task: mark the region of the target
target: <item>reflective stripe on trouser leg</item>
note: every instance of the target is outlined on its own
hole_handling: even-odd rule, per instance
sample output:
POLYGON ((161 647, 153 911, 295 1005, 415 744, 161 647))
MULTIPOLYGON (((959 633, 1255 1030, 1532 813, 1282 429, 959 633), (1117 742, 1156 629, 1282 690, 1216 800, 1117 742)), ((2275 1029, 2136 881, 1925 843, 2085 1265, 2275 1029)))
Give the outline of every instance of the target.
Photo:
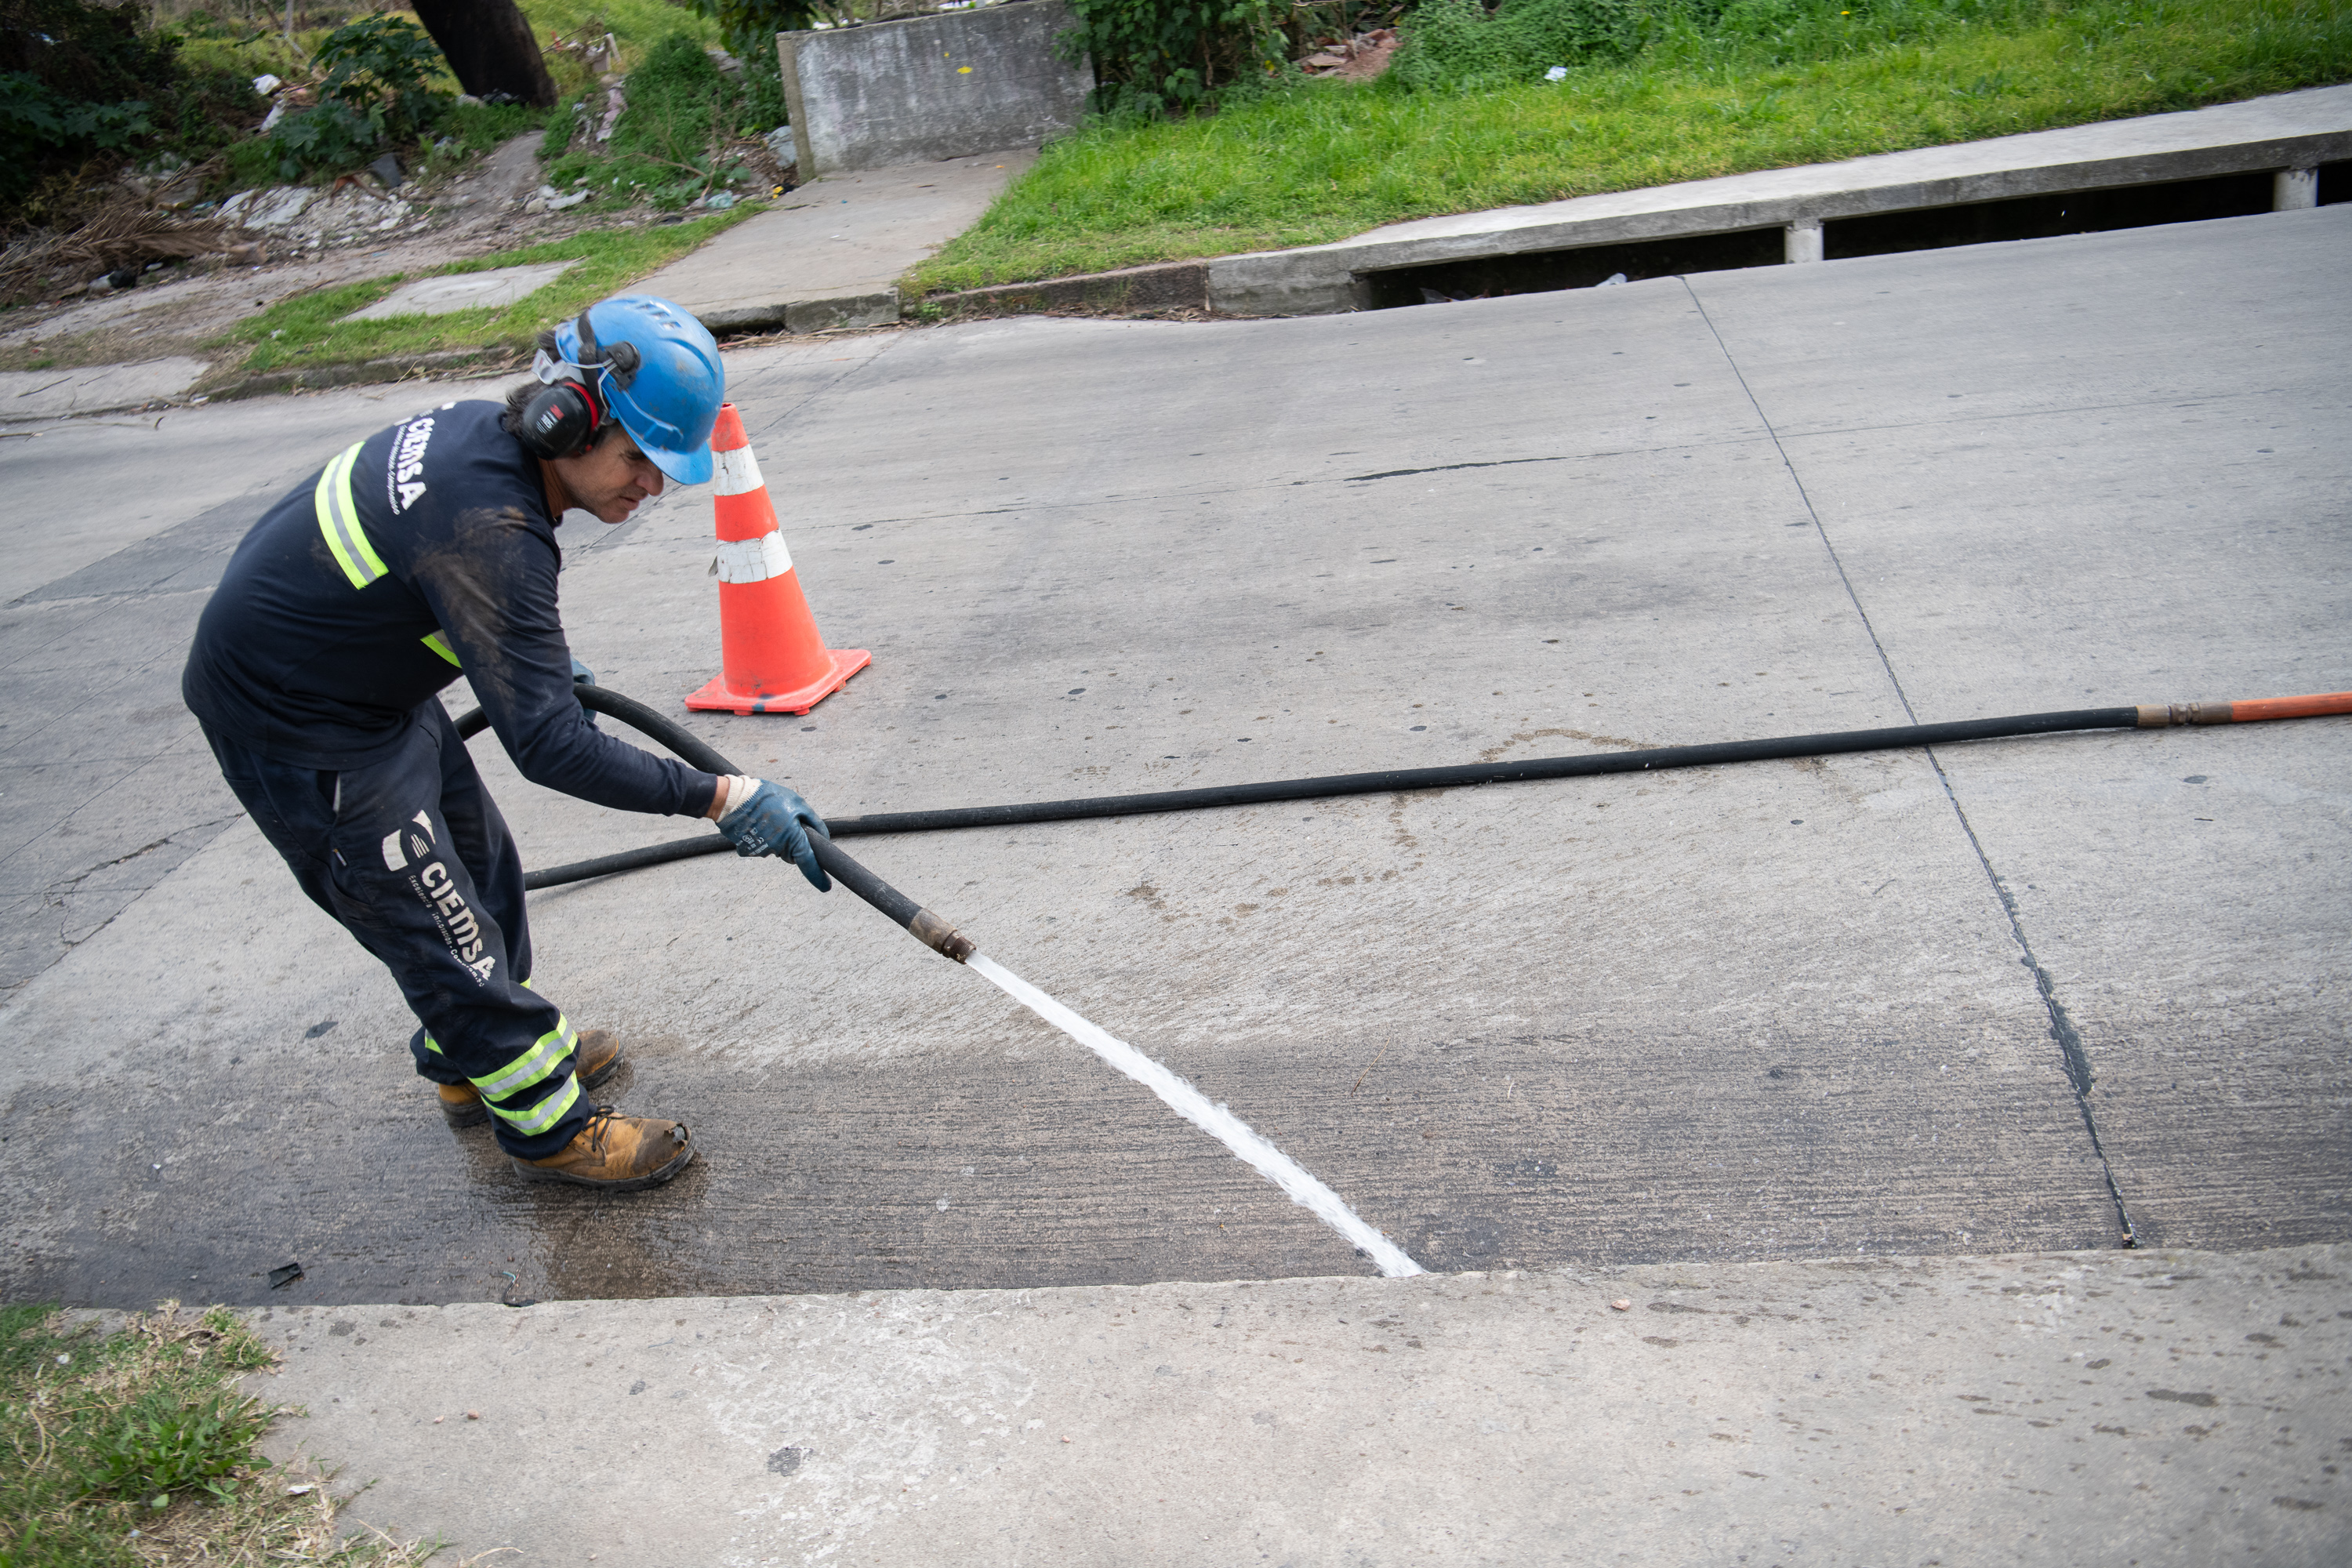
MULTIPOLYGON (((559 1151, 583 1124, 589 1109, 572 1079, 572 1029, 550 1000, 519 983, 530 970, 519 856, 439 703, 425 703, 383 763, 341 773, 341 810, 322 825, 331 911, 389 967, 421 1026, 412 1042, 422 1076, 444 1085, 490 1081, 494 1130, 500 1148, 522 1159, 543 1158, 559 1151)), ((296 794, 324 817, 326 795, 314 784, 296 794)))
POLYGON ((527 1053, 499 1070, 472 1079, 489 1109, 524 1135, 539 1135, 551 1129, 578 1099, 579 1088, 574 1071, 577 1033, 560 1014, 556 1029, 540 1037, 527 1053), (533 1096, 531 1092, 561 1070, 562 1081, 533 1096))

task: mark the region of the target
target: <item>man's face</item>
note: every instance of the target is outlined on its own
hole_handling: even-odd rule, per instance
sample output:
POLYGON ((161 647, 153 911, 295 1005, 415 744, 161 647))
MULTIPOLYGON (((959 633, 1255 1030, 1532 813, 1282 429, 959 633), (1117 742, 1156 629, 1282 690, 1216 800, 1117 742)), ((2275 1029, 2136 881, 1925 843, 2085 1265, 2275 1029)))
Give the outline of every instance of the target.
POLYGON ((554 465, 574 505, 593 514, 602 521, 610 525, 625 521, 643 499, 660 496, 664 488, 663 474, 624 431, 617 430, 581 457, 554 459, 554 465))

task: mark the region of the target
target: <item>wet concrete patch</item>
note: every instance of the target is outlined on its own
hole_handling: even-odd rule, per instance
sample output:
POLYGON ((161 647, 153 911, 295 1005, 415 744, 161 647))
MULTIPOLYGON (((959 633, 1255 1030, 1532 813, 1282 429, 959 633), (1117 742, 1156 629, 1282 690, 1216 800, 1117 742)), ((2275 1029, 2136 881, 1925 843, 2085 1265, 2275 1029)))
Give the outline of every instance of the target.
MULTIPOLYGON (((240 1303, 444 1302, 980 1287, 1004 1288, 1370 1274, 1369 1261, 1195 1129, 1073 1047, 1014 1060, 942 1053, 866 1068, 751 1071, 655 1040, 600 1091, 623 1107, 688 1118, 704 1154, 668 1187, 626 1196, 521 1184, 484 1130, 448 1131, 401 1054, 346 1057, 333 1080, 304 1077, 331 1105, 279 1101, 269 1092, 288 1049, 79 1099, 27 1088, 7 1110, 12 1184, 19 1247, 0 1269, 10 1296, 129 1307, 172 1296, 240 1303), (268 1272, 292 1261, 305 1278, 273 1290, 268 1272)), ((2112 1239, 2111 1210, 2056 1074, 1950 1079, 1927 1038, 1874 1040, 1860 1076, 1851 1049, 1702 1037, 1633 1042, 1596 1036, 1404 1046, 1368 1074, 1360 1040, 1176 1062, 1433 1269, 2096 1247, 2112 1239)))

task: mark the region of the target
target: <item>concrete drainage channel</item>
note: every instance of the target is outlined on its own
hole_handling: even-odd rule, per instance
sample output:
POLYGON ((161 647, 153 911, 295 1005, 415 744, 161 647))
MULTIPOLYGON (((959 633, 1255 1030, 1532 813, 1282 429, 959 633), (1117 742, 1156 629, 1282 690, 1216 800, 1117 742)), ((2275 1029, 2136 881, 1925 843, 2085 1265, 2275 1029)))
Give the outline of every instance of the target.
POLYGON ((2201 110, 1387 226, 1332 245, 1185 262, 934 297, 926 304, 951 315, 1071 310, 1114 313, 1193 311, 1244 317, 1327 314, 1593 286, 1621 276, 1625 280, 2293 211, 2352 198, 2352 87, 2329 87, 2201 110))
POLYGON ((2254 173, 1918 209, 1757 229, 1443 262, 1364 273, 1356 282, 1362 309, 1382 309, 1579 288, 1694 273, 2090 233, 2249 216, 2346 199, 2352 195, 2352 164, 2340 163, 2296 174, 2254 173))

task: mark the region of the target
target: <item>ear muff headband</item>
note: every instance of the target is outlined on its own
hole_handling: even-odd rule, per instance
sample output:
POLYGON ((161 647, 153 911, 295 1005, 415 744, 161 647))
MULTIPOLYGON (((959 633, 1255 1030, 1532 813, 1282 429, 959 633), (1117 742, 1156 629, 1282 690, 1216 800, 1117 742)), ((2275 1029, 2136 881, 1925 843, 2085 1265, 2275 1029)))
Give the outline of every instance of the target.
POLYGON ((635 345, 625 341, 607 349, 598 343, 589 311, 584 310, 574 322, 579 340, 575 363, 586 375, 556 379, 525 402, 518 437, 534 456, 548 459, 579 456, 593 443, 610 409, 600 384, 608 375, 625 391, 633 384, 642 358, 635 345))

